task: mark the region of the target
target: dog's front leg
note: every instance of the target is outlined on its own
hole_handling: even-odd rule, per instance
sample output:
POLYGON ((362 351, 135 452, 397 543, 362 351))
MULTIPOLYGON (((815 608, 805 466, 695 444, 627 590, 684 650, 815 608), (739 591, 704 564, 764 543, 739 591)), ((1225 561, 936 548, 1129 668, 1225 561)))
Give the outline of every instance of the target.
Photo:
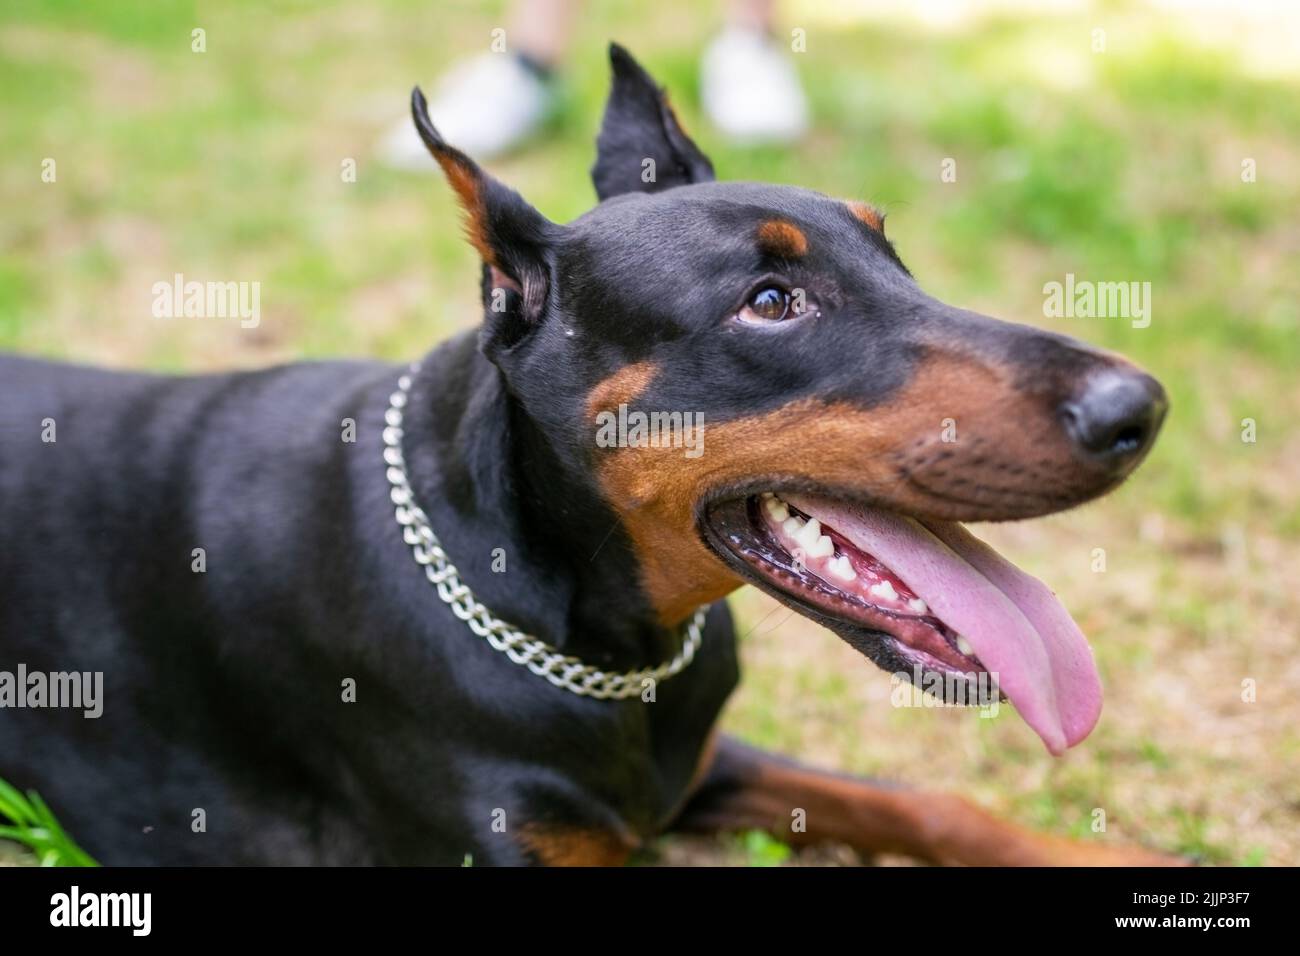
POLYGON ((861 778, 815 770, 723 736, 701 776, 699 786, 671 828, 676 831, 711 832, 759 829, 795 846, 836 841, 863 853, 898 853, 941 864, 974 865, 1177 865, 1183 861, 1139 848, 1114 847, 1039 834, 998 819, 961 797, 910 789, 861 778))

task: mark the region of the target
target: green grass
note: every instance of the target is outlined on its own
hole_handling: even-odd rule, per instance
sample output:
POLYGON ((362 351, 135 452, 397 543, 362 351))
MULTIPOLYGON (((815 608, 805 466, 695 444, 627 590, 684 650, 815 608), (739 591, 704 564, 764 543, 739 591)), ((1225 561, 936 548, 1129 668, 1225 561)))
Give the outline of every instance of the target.
POLYGON ((60 866, 85 867, 98 866, 97 862, 78 846, 64 830, 48 807, 36 792, 28 790, 25 795, 0 778, 0 838, 16 842, 31 851, 42 866, 60 866))
POLYGON ((786 862, 791 858, 792 852, 790 848, 763 831, 753 830, 740 835, 735 838, 738 847, 745 857, 747 866, 763 867, 778 866, 786 862))

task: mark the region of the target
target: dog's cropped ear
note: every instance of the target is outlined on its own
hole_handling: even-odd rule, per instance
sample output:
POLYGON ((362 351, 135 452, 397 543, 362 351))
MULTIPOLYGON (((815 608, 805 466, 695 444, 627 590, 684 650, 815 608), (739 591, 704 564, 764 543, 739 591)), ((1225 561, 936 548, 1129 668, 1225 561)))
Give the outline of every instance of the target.
POLYGON ((516 192, 482 171, 467 155, 447 143, 430 120, 424 95, 418 87, 412 90, 411 104, 414 121, 421 139, 444 172, 464 209, 466 234, 483 261, 483 293, 486 311, 483 338, 484 349, 490 356, 494 350, 515 344, 542 320, 549 288, 552 243, 561 228, 548 220, 516 192))
POLYGON ((687 184, 715 180, 712 163, 682 130, 664 92, 623 47, 612 43, 609 50, 613 79, 597 144, 597 159, 592 169, 592 177, 599 199, 635 191, 653 192, 687 184))

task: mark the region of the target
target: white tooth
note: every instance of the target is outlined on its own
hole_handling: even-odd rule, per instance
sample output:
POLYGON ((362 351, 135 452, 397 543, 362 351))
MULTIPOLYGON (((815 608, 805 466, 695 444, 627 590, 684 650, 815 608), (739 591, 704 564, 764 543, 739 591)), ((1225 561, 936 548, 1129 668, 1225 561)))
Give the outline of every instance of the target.
POLYGON ((921 614, 927 613, 928 607, 925 601, 919 598, 914 598, 908 601, 909 607, 914 611, 921 614))
POLYGON ((813 548, 816 544, 818 539, 821 535, 821 528, 818 519, 814 518, 810 518, 803 526, 800 530, 797 537, 798 542, 807 550, 813 548))
POLYGON ((974 652, 972 647, 969 642, 964 636, 958 635, 956 639, 956 644, 959 651, 966 656, 972 656, 974 652))
POLYGON ((778 522, 783 522, 790 516, 788 508, 783 502, 778 499, 769 499, 765 505, 768 515, 778 522))
POLYGON ((874 585, 868 590, 872 595, 886 600, 893 601, 897 600, 898 596, 891 582, 885 580, 874 585))
POLYGON ((797 539, 801 530, 804 526, 803 520, 797 516, 791 516, 783 522, 782 529, 788 535, 797 539))
POLYGON ((820 558, 827 557, 833 554, 834 550, 833 544, 830 538, 826 535, 822 535, 817 538, 816 542, 806 548, 806 553, 809 558, 820 558))
POLYGON ((827 567, 830 573, 841 580, 848 581, 853 581, 857 575, 846 555, 840 555, 827 563, 827 567))
POLYGON ((774 494, 771 492, 763 492, 760 496, 765 500, 770 500, 774 498, 774 494))

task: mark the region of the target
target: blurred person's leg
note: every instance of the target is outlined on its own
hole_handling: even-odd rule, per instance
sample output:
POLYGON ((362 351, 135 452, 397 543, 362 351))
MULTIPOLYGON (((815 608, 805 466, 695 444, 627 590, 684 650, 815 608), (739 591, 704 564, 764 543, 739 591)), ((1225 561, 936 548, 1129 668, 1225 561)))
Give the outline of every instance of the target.
POLYGON ((807 105, 790 52, 774 33, 774 0, 727 0, 727 25, 706 49, 701 66, 701 92, 704 109, 716 126, 733 139, 752 142, 789 141, 801 135, 809 125, 807 105))
MULTIPOLYGON (((477 159, 487 159, 513 150, 538 131, 546 120, 556 100, 551 76, 566 52, 578 0, 515 0, 509 13, 502 52, 484 52, 453 64, 434 86, 429 106, 431 118, 447 141, 477 159)), ((433 171, 433 165, 408 116, 404 118, 387 133, 380 147, 380 159, 394 167, 433 171)))

